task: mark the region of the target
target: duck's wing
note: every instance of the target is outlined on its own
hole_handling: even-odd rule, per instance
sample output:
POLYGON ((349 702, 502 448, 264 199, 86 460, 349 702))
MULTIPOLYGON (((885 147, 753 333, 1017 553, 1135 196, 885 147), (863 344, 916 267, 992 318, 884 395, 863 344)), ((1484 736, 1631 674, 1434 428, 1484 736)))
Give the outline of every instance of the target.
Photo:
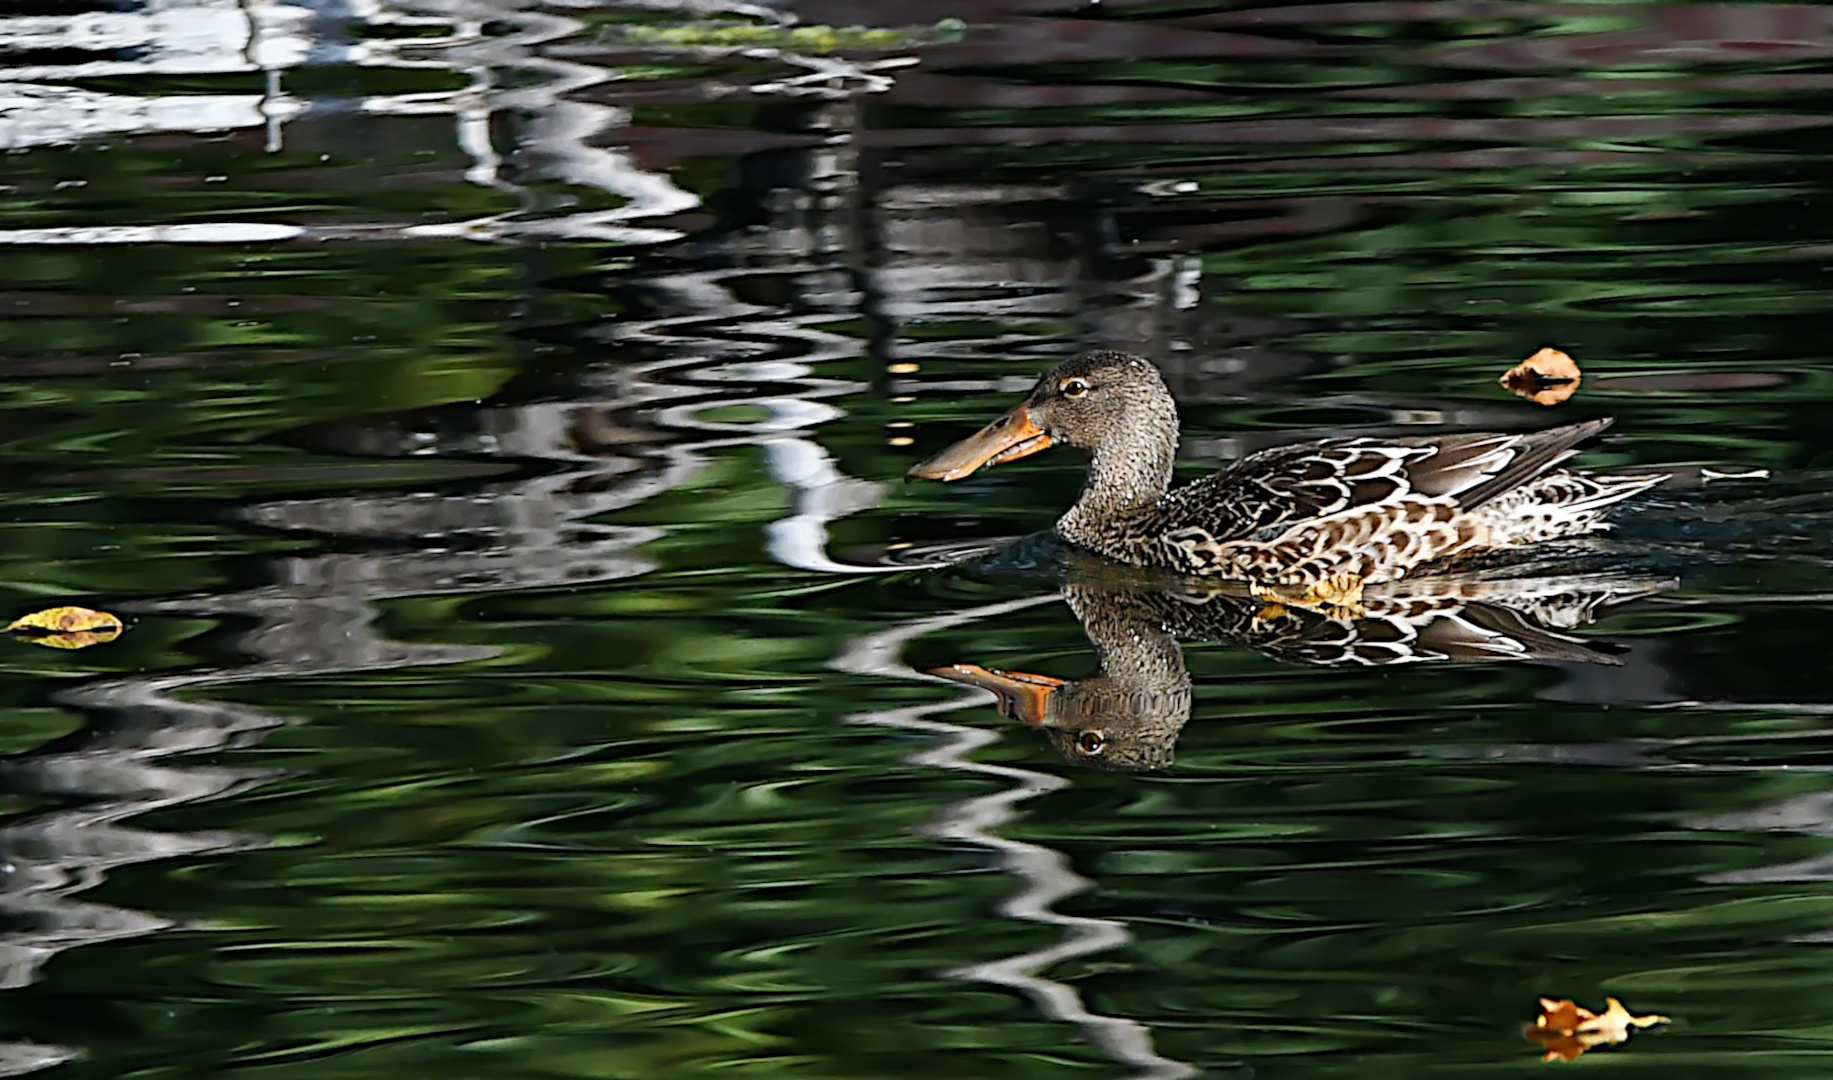
POLYGON ((1168 524, 1201 529, 1217 543, 1276 533, 1292 523, 1330 514, 1358 505, 1373 504, 1400 497, 1414 486, 1405 466, 1433 451, 1397 440, 1335 439, 1274 447, 1251 454, 1214 475, 1171 491, 1159 507, 1168 524))
POLYGON ((1550 470, 1575 454, 1577 445, 1602 432, 1614 422, 1608 417, 1530 433, 1467 433, 1393 440, 1398 445, 1429 449, 1431 453, 1408 464, 1406 472, 1414 490, 1428 495, 1453 497, 1467 511, 1550 470))
POLYGON ((1607 418, 1526 434, 1468 433, 1387 439, 1367 438, 1333 439, 1274 447, 1245 457, 1227 469, 1169 493, 1161 508, 1167 521, 1203 530, 1215 542, 1272 537, 1293 523, 1357 507, 1396 502, 1411 494, 1453 498, 1466 510, 1515 487, 1570 457, 1578 444, 1604 430, 1613 421, 1607 418))

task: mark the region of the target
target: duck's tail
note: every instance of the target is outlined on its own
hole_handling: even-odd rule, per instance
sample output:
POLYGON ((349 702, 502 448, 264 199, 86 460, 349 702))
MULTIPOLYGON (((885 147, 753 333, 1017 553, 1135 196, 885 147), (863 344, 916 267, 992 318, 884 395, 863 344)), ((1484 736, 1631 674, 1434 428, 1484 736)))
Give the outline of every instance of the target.
POLYGON ((1548 473, 1481 506, 1475 513, 1485 519, 1491 530, 1491 543, 1499 546, 1540 542, 1604 530, 1609 526, 1600 519, 1611 507, 1668 479, 1667 473, 1599 475, 1560 469, 1548 473))

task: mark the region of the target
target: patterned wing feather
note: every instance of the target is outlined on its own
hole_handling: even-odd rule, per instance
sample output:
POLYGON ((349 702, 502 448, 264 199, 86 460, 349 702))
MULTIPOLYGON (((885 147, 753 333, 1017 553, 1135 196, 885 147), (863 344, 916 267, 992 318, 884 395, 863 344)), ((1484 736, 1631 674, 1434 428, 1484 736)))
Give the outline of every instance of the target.
POLYGON ((1436 448, 1436 452, 1415 461, 1407 471, 1414 489, 1424 494, 1453 497, 1467 511, 1546 472, 1573 455, 1578 444, 1604 431, 1613 421, 1604 418, 1526 434, 1471 433, 1395 441, 1410 446, 1436 448))
POLYGON ((1357 507, 1396 503, 1409 494, 1453 499, 1467 511, 1549 470, 1575 453, 1575 446, 1610 426, 1606 418, 1528 434, 1471 433, 1385 440, 1369 438, 1335 439, 1276 447, 1249 455, 1221 472, 1173 491, 1161 506, 1163 518, 1206 543, 1270 539, 1290 525, 1357 507))
POLYGON ((1371 439, 1342 439, 1281 446, 1251 454, 1219 473, 1172 491, 1160 508, 1165 518, 1181 526, 1199 529, 1213 542, 1272 536, 1294 523, 1331 514, 1356 506, 1392 501, 1412 490, 1414 482, 1408 472, 1414 463, 1432 454, 1432 447, 1371 439))

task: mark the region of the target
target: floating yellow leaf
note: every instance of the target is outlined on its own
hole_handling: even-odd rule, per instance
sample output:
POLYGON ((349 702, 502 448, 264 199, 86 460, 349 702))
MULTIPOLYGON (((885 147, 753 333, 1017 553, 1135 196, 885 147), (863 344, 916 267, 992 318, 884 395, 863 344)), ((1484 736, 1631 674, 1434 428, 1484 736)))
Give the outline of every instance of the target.
POLYGON ((1542 998, 1540 1002, 1541 1011, 1533 1026, 1526 1031, 1527 1038, 1544 1048, 1543 1060, 1573 1060, 1593 1046, 1616 1044, 1626 1040, 1632 1030, 1668 1023, 1669 1017, 1658 1015, 1634 1016, 1616 998, 1607 998, 1607 1011, 1603 1014, 1597 1014, 1571 1001, 1542 998))
POLYGON ((35 612, 15 620, 3 629, 6 633, 19 635, 32 643, 60 649, 77 649, 114 640, 124 629, 122 621, 113 614, 75 606, 62 606, 35 612))
POLYGON ((1549 406, 1565 401, 1573 395, 1579 387, 1581 376, 1580 369, 1568 354, 1552 348, 1543 348, 1500 377, 1499 382, 1508 390, 1537 404, 1549 406))

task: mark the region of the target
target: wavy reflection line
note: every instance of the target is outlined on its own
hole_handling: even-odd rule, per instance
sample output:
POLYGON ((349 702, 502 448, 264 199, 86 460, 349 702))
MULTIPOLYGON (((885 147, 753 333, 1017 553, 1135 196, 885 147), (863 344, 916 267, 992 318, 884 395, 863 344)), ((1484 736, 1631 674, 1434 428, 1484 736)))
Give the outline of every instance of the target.
MULTIPOLYGON (((174 764, 168 760, 257 741, 284 720, 250 707, 178 700, 172 692, 212 680, 205 675, 176 675, 97 680, 56 692, 55 704, 88 713, 84 727, 30 750, 0 757, 0 792, 46 804, 0 824, 0 991, 29 987, 49 959, 70 948, 141 936, 182 925, 170 917, 81 897, 119 868, 157 860, 225 853, 266 845, 267 837, 228 829, 175 831, 132 827, 127 820, 153 811, 231 795, 265 781, 273 770, 194 764, 174 764)), ((26 1041, 0 1043, 0 1076, 22 1075, 80 1056, 80 1048, 26 1041)))
POLYGON ((668 174, 643 169, 627 151, 592 144, 609 130, 630 124, 628 109, 579 100, 573 95, 614 78, 608 69, 547 54, 543 48, 589 32, 588 23, 567 15, 472 0, 419 0, 415 8, 468 24, 472 31, 461 41, 439 42, 436 48, 456 68, 462 66, 480 86, 482 126, 472 121, 473 138, 461 139, 474 155, 471 180, 518 195, 523 205, 512 211, 455 222, 409 226, 403 236, 460 236, 475 239, 546 236, 636 244, 660 243, 680 239, 684 234, 676 229, 627 225, 635 219, 666 216, 700 207, 700 197, 678 186, 668 174), (526 125, 517 138, 517 151, 540 163, 539 172, 550 180, 607 191, 625 201, 612 209, 568 213, 549 218, 525 216, 542 209, 534 191, 501 175, 488 136, 488 115, 495 111, 519 114, 526 125), (486 85, 496 69, 534 74, 540 81, 525 85, 486 85), (513 28, 508 34, 485 33, 486 24, 513 28))
POLYGON ((421 224, 363 223, 316 227, 236 221, 0 230, 0 244, 79 244, 229 243, 459 237, 489 240, 549 236, 639 244, 679 240, 680 229, 632 226, 633 219, 662 217, 699 207, 700 199, 664 174, 643 168, 625 150, 593 145, 608 130, 629 124, 628 109, 578 100, 576 92, 613 79, 613 71, 551 55, 547 47, 590 31, 586 22, 570 16, 480 0, 419 0, 416 11, 400 11, 365 0, 328 0, 311 6, 176 3, 163 10, 0 19, 0 48, 76 53, 79 62, 9 67, 0 78, 0 147, 68 144, 113 134, 267 129, 266 150, 279 151, 286 122, 354 115, 452 115, 457 147, 473 159, 466 180, 502 191, 519 204, 512 210, 459 221, 421 224), (281 72, 342 65, 449 71, 464 77, 466 86, 453 90, 300 98, 281 91, 281 72), (521 120, 517 152, 538 161, 540 175, 552 181, 607 191, 623 201, 611 209, 549 214, 561 204, 505 176, 490 133, 495 114, 512 114, 521 120), (259 71, 267 78, 262 94, 157 96, 37 84, 94 76, 213 75, 259 71), (452 33, 397 41, 346 33, 342 26, 451 28, 452 33), (499 70, 535 77, 504 80, 499 70))
POLYGON ((909 565, 870 565, 838 562, 827 554, 829 522, 877 506, 889 484, 851 477, 839 469, 830 453, 810 439, 767 439, 763 444, 769 473, 791 493, 791 514, 768 523, 766 553, 785 565, 818 572, 856 574, 900 572, 910 569, 909 565))
MULTIPOLYGON (((731 433, 734 444, 754 444, 762 450, 766 471, 790 495, 790 513, 768 524, 766 554, 785 565, 820 573, 866 574, 908 571, 909 567, 844 563, 828 555, 828 523, 878 505, 891 485, 847 475, 812 435, 816 428, 845 414, 826 400, 867 390, 866 384, 817 375, 818 364, 855 358, 858 341, 822 328, 822 324, 852 313, 860 298, 835 266, 850 241, 840 234, 788 266, 774 258, 767 267, 690 271, 648 279, 643 294, 664 313, 654 318, 625 320, 604 328, 607 341, 661 349, 679 355, 629 369, 623 379, 649 387, 664 388, 674 402, 655 406, 654 422, 668 430, 731 433), (802 285, 797 305, 764 305, 741 299, 739 286, 749 278, 782 278, 791 274, 802 285), (761 420, 706 420, 717 407, 741 403, 763 412, 761 420)), ((837 164, 828 175, 836 189, 850 189, 852 174, 837 164)))
MULTIPOLYGON (((56 704, 84 712, 86 726, 39 749, 0 759, 0 792, 50 797, 51 808, 0 825, 0 990, 25 987, 48 958, 70 947, 153 933, 181 924, 161 915, 82 899, 114 868, 153 860, 224 853, 267 845, 272 838, 244 830, 165 832, 133 827, 127 819, 159 809, 237 794, 280 774, 274 769, 169 762, 175 757, 255 744, 289 719, 276 711, 207 699, 213 689, 252 682, 463 663, 499 655, 496 645, 401 642, 389 638, 379 618, 382 602, 404 596, 466 594, 633 578, 655 566, 640 550, 660 529, 593 523, 586 519, 678 486, 698 467, 690 448, 675 449, 660 466, 622 471, 615 456, 594 455, 575 445, 577 404, 540 404, 471 410, 471 423, 426 429, 411 415, 323 433, 328 448, 368 458, 418 456, 535 458, 557 465, 517 483, 465 491, 373 493, 262 502, 242 509, 241 516, 264 527, 322 535, 342 550, 268 558, 266 580, 238 591, 124 601, 119 610, 251 622, 234 639, 241 662, 235 668, 100 679, 58 691, 56 704)), ((79 1048, 28 1042, 0 1043, 0 1077, 32 1071, 78 1055, 79 1048)), ((613 412, 643 396, 640 390, 601 403, 613 412)))
MULTIPOLYGON (((934 715, 982 704, 991 696, 990 691, 973 690, 944 701, 850 715, 847 722, 897 728, 942 737, 940 745, 913 756, 911 762, 1008 781, 1013 786, 997 793, 965 799, 944 806, 927 832, 938 837, 970 843, 995 853, 999 866, 1018 877, 1024 886, 998 907, 1003 916, 1062 928, 1063 938, 1053 946, 953 970, 948 975, 1008 987, 1028 995, 1046 1017, 1078 1025, 1093 1044, 1114 1060, 1137 1069, 1134 1080, 1175 1080, 1196 1075, 1196 1068, 1158 1054, 1148 1027, 1133 1019, 1090 1012, 1075 988, 1042 973, 1059 962, 1120 947, 1133 939, 1128 927, 1118 920, 1062 914, 1053 905, 1094 885, 1075 872, 1063 852, 1044 845, 1002 837, 993 830, 1017 817, 1018 803, 1069 785, 1064 778, 1023 768, 977 762, 968 757, 976 749, 1001 740, 998 732, 935 720, 934 715)), ((926 617, 852 640, 830 666, 852 674, 941 683, 902 662, 902 648, 909 640, 942 629, 1058 601, 1054 592, 926 617)))

